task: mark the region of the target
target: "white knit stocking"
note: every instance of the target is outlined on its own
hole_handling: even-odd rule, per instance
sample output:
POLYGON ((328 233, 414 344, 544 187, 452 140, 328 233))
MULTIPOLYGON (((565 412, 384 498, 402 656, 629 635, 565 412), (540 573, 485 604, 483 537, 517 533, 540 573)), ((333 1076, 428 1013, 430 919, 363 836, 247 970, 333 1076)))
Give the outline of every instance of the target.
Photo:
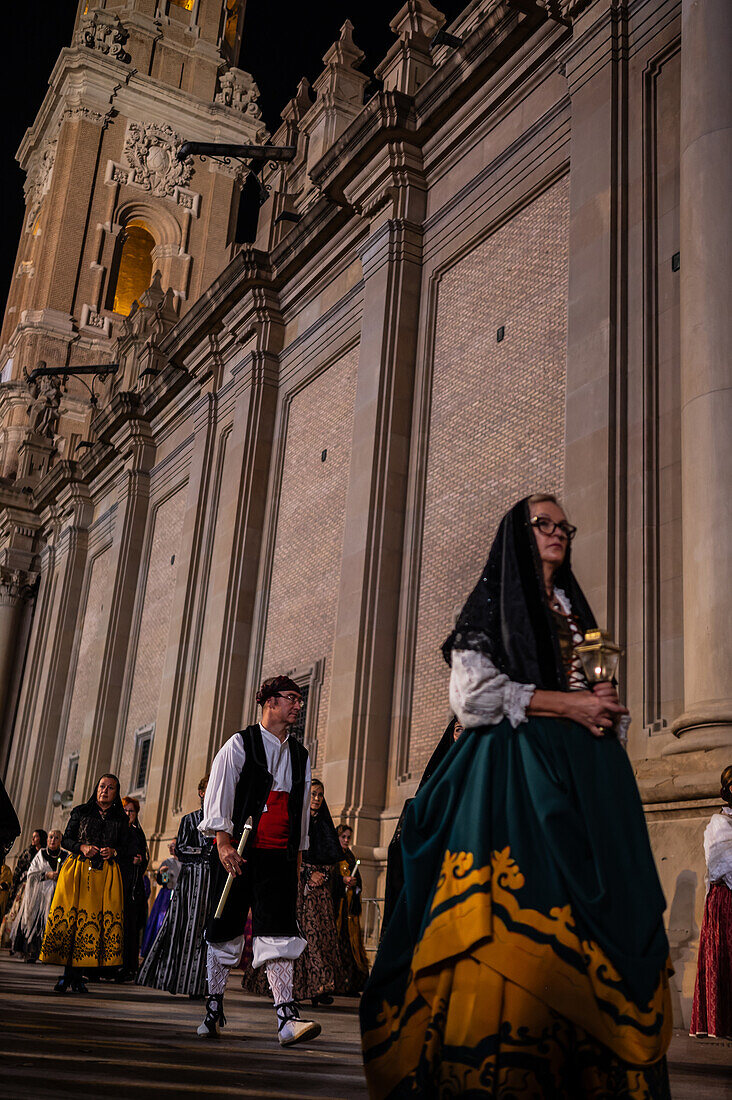
POLYGON ((223 996, 229 976, 229 968, 221 963, 210 943, 207 948, 207 966, 208 988, 209 995, 214 996, 223 996))
POLYGON ((267 978, 274 1000, 275 1007, 281 1004, 293 1002, 293 961, 289 959, 278 958, 268 960, 265 965, 267 978))

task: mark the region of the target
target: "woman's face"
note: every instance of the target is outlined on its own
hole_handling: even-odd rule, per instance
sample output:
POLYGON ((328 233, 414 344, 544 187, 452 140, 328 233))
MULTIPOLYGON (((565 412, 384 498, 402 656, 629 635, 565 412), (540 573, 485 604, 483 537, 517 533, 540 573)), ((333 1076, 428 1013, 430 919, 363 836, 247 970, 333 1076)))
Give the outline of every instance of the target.
POLYGON ((350 845, 352 835, 350 830, 344 830, 339 836, 341 846, 344 851, 348 849, 350 845))
POLYGON ((100 781, 98 785, 96 797, 99 805, 102 809, 108 809, 112 804, 117 794, 117 785, 114 779, 107 777, 103 777, 100 781))
MULTIPOLYGON (((556 526, 550 535, 535 524, 532 527, 536 541, 541 561, 555 570, 564 562, 569 540, 567 534, 560 528, 556 526)), ((535 518, 551 521, 545 525, 551 530, 551 524, 567 523, 567 518, 561 507, 550 501, 544 501, 531 508, 531 521, 535 518)))
POLYGON ((36 849, 40 849, 41 845, 41 839, 39 834, 36 830, 32 835, 32 844, 36 849))
POLYGON ((126 814, 127 814, 130 825, 136 824, 138 816, 137 810, 135 808, 133 804, 127 804, 124 808, 126 814))
POLYGON ((49 851, 54 853, 60 850, 61 844, 61 834, 57 831, 52 831, 48 837, 48 842, 47 846, 49 851))
POLYGON ((317 813, 321 808, 324 798, 324 789, 314 784, 311 789, 311 811, 317 813))

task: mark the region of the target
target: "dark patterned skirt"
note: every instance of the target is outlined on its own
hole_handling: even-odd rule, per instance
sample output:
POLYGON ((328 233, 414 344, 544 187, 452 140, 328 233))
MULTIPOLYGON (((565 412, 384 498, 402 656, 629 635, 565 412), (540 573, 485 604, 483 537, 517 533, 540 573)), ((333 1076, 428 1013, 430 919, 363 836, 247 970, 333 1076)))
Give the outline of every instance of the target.
POLYGON ((690 1030, 691 1036, 707 1036, 721 1038, 732 1038, 732 890, 723 882, 716 882, 711 884, 707 895, 700 937, 697 974, 690 1030))
POLYGON ((206 986, 206 945, 204 939, 204 931, 208 914, 210 874, 208 860, 183 865, 164 920, 139 972, 137 984, 168 991, 173 994, 186 994, 190 996, 203 996, 206 986))
POLYGON ((301 880, 298 901, 298 921, 307 944, 305 951, 294 963, 294 996, 297 1001, 324 995, 332 995, 342 983, 339 947, 332 897, 329 884, 329 877, 332 869, 328 866, 311 865, 307 871, 322 873, 325 879, 322 885, 308 887, 306 893, 301 880))

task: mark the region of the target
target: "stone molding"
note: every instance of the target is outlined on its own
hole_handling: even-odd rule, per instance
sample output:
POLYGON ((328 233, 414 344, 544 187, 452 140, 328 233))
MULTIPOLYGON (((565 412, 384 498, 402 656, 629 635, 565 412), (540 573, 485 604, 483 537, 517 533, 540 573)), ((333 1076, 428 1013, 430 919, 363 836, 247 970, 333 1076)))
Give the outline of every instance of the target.
POLYGON ((120 20, 117 14, 99 9, 94 9, 82 16, 81 22, 74 39, 74 44, 99 52, 119 62, 127 63, 131 61, 131 57, 123 48, 130 34, 120 20))

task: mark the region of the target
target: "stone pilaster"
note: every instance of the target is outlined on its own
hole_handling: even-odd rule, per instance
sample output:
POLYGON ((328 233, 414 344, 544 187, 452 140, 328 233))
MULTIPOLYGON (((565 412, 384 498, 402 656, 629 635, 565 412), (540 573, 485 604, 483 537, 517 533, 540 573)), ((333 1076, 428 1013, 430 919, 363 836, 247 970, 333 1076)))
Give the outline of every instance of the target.
MULTIPOLYGON (((387 143, 345 188, 347 200, 369 220, 369 235, 361 249, 364 284, 363 310, 351 462, 347 499, 327 738, 328 751, 323 776, 332 806, 341 806, 350 821, 357 817, 358 844, 378 846, 385 791, 392 702, 413 390, 421 282, 422 232, 426 194, 419 150, 405 141, 387 143)), ((408 101, 395 93, 384 93, 393 108, 408 101)))
POLYGON ((728 762, 732 741, 732 566, 729 550, 732 537, 732 375, 730 368, 732 317, 721 288, 729 285, 729 259, 732 242, 732 212, 729 204, 732 180, 732 6, 725 0, 683 0, 681 50, 681 147, 680 151, 682 490, 684 626, 684 712, 671 727, 680 740, 667 753, 720 749, 715 763, 706 761, 711 773, 728 762))
POLYGON ((564 5, 582 13, 562 60, 571 99, 570 259, 568 298, 565 500, 570 516, 578 528, 574 559, 590 602, 602 627, 622 636, 622 517, 623 503, 617 495, 624 482, 624 459, 621 436, 625 361, 625 331, 621 297, 625 276, 625 257, 620 210, 626 157, 624 126, 626 11, 612 0, 597 0, 592 4, 564 5))

